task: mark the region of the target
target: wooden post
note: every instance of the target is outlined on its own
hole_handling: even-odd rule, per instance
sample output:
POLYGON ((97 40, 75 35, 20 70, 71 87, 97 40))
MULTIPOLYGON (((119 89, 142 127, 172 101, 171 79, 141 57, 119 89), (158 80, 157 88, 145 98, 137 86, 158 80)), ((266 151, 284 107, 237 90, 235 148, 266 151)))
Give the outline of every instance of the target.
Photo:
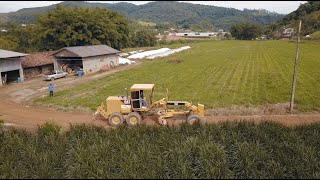
POLYGON ((301 25, 302 21, 300 19, 299 28, 298 36, 297 41, 296 52, 295 65, 294 63, 293 79, 292 86, 291 97, 290 108, 290 112, 293 113, 294 99, 295 90, 296 82, 296 70, 298 63, 298 55, 299 49, 300 37, 301 25))
POLYGON ((1 72, 0 70, 0 86, 3 86, 3 82, 1 72))

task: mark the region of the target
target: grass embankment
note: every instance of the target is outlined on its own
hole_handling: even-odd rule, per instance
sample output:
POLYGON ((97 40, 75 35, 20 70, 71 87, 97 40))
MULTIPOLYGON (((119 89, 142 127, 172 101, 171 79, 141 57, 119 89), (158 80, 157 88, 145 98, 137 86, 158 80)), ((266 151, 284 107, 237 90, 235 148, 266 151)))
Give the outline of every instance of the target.
POLYGON ((297 179, 304 178, 320 178, 320 124, 316 124, 291 128, 273 123, 264 123, 257 125, 247 122, 229 123, 202 126, 198 125, 193 126, 185 125, 179 128, 153 127, 119 128, 112 131, 97 127, 75 126, 67 132, 59 134, 59 128, 49 124, 43 126, 34 134, 21 130, 0 131, 0 178, 267 178, 293 178, 297 179))
MULTIPOLYGON (((76 86, 72 88, 62 91, 56 93, 54 98, 45 97, 36 99, 35 102, 58 105, 72 108, 77 106, 89 108, 93 110, 104 101, 109 95, 125 95, 124 88, 130 88, 133 84, 140 83, 152 83, 156 85, 156 95, 155 99, 159 99, 163 97, 165 92, 165 88, 169 88, 169 96, 170 100, 182 100, 191 101, 195 103, 204 103, 206 108, 219 107, 231 107, 232 105, 247 106, 253 106, 267 104, 281 103, 290 101, 291 86, 296 44, 292 42, 284 41, 206 41, 204 42, 185 44, 176 44, 166 47, 175 48, 187 45, 193 46, 191 49, 166 57, 151 61, 145 60, 143 65, 137 68, 117 73, 113 75, 76 86)), ((297 71, 297 81, 295 99, 295 108, 299 108, 306 111, 315 110, 320 107, 320 44, 315 42, 302 42, 300 47, 299 58, 299 65, 297 71)))

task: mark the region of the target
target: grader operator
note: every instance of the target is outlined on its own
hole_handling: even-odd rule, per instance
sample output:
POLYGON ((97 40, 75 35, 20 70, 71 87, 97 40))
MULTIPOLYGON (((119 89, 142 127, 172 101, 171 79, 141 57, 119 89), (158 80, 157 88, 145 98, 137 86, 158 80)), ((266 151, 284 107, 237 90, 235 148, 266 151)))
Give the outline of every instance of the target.
POLYGON ((173 117, 173 115, 187 115, 187 123, 193 124, 197 121, 201 121, 204 116, 204 105, 200 104, 196 106, 191 103, 184 101, 168 101, 168 90, 166 96, 159 101, 153 102, 154 88, 154 84, 134 84, 130 89, 130 97, 128 94, 128 90, 126 96, 109 96, 106 100, 105 106, 103 103, 97 109, 94 116, 100 114, 106 119, 107 119, 110 125, 116 127, 122 125, 126 121, 127 125, 132 126, 139 125, 142 121, 142 117, 153 113, 156 109, 156 113, 158 116, 158 122, 163 125, 166 125, 166 121, 165 118, 173 117), (172 106, 177 107, 181 107, 180 109, 176 109, 171 108, 172 106), (146 93, 149 96, 145 96, 146 93))

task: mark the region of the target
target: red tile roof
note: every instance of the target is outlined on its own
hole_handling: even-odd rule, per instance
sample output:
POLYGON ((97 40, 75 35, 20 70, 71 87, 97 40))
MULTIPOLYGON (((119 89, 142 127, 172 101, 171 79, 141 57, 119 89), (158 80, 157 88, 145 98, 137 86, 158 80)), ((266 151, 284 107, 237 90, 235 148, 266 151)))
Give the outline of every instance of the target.
POLYGON ((47 52, 39 52, 33 53, 24 57, 21 58, 21 63, 23 68, 27 68, 41 66, 51 64, 53 64, 54 60, 54 56, 51 55, 57 51, 49 51, 47 52))

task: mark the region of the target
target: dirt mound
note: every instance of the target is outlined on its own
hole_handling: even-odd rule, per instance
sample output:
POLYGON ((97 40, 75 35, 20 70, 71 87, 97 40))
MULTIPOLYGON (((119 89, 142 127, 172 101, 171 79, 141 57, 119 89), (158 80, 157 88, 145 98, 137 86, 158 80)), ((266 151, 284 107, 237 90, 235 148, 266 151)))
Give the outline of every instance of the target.
POLYGON ((184 61, 182 60, 169 60, 166 62, 174 64, 178 64, 184 61))
POLYGON ((283 115, 291 113, 289 111, 290 104, 288 103, 278 103, 276 104, 272 104, 262 105, 254 107, 234 106, 233 106, 229 108, 218 108, 210 109, 206 110, 206 115, 223 116, 231 115, 229 116, 238 115, 244 116, 253 115, 283 115))

